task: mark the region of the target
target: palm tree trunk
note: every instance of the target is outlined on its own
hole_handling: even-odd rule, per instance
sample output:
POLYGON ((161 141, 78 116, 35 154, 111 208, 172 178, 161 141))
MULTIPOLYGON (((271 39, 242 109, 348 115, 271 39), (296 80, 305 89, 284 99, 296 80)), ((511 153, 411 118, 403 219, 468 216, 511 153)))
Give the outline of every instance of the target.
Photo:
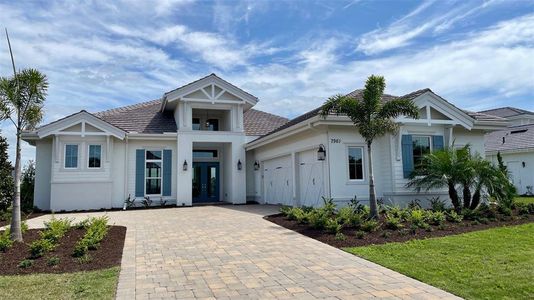
POLYGON ((463 188, 463 198, 464 208, 469 208, 471 205, 471 192, 468 184, 464 183, 463 188))
POLYGON ((480 202, 481 194, 480 188, 477 188, 474 193, 472 199, 470 206, 470 209, 476 209, 478 206, 480 202))
POLYGON ((12 205, 12 219, 10 229, 11 240, 21 242, 23 241, 21 229, 21 212, 20 208, 21 204, 20 193, 20 187, 21 167, 20 163, 21 157, 20 136, 21 134, 20 129, 17 129, 16 153, 15 168, 15 192, 12 205))
POLYGON ((367 147, 368 154, 369 164, 369 195, 370 213, 370 217, 374 219, 378 218, 377 204, 375 187, 372 163, 372 154, 371 147, 372 141, 368 141, 367 143, 368 149, 367 147))
POLYGON ((461 209, 461 207, 460 202, 458 198, 458 194, 456 190, 455 184, 452 182, 448 182, 448 190, 449 196, 451 200, 453 206, 458 213, 461 209))

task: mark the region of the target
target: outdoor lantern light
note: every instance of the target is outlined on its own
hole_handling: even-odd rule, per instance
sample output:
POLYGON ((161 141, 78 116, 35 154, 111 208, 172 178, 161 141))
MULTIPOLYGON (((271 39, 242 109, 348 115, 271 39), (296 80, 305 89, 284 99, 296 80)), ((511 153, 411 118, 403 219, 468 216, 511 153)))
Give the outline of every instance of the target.
POLYGON ((242 164, 240 160, 238 160, 237 167, 238 170, 242 170, 242 164))
POLYGON ((258 161, 255 161, 254 166, 254 170, 256 170, 256 171, 260 169, 260 165, 258 161))
POLYGON ((319 146, 319 150, 317 152, 317 159, 320 161, 324 161, 326 157, 326 152, 325 148, 323 144, 320 144, 319 146))
POLYGON ((525 168, 526 166, 526 164, 523 160, 522 165, 522 167, 525 168))
POLYGON ((183 167, 183 171, 187 171, 188 167, 187 161, 185 160, 184 159, 183 167))

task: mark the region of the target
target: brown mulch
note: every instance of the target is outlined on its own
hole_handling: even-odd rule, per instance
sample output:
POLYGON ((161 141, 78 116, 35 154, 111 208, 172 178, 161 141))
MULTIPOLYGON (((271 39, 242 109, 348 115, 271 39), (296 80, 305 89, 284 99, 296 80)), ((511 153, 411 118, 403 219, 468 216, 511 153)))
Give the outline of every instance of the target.
POLYGON ((283 214, 276 214, 274 215, 266 216, 265 219, 281 226, 322 242, 338 248, 365 246, 375 244, 383 244, 393 242, 402 242, 417 239, 423 239, 435 237, 440 237, 487 229, 495 227, 517 225, 534 222, 534 215, 508 217, 503 220, 498 220, 490 221, 486 224, 476 224, 472 221, 465 220, 460 223, 445 222, 443 228, 438 228, 438 226, 431 226, 433 231, 429 231, 422 229, 417 229, 415 233, 410 232, 409 225, 405 224, 404 228, 399 230, 379 229, 376 232, 366 233, 362 240, 356 236, 356 230, 352 228, 343 228, 341 232, 345 235, 346 239, 342 241, 335 239, 335 234, 329 233, 325 231, 314 229, 310 226, 305 224, 299 224, 293 220, 288 220, 283 214), (386 237, 384 237, 384 232, 388 232, 386 237))
POLYGON ((70 229, 60 241, 59 245, 52 251, 47 253, 42 257, 35 259, 32 266, 27 268, 23 268, 17 267, 22 260, 30 258, 29 244, 34 241, 40 238, 39 232, 43 229, 32 229, 25 233, 23 243, 14 243, 12 247, 5 252, 0 252, 0 275, 30 274, 37 273, 65 273, 94 270, 102 269, 120 265, 121 261, 126 231, 126 227, 120 226, 110 226, 107 234, 100 244, 97 250, 89 250, 90 261, 81 263, 78 259, 72 256, 74 245, 82 238, 85 233, 86 229, 70 229), (57 257, 61 260, 57 266, 48 266, 47 262, 50 257, 57 257))
MULTIPOLYGON (((48 213, 42 212, 32 212, 34 213, 24 214, 22 216, 22 221, 27 220, 45 215, 48 213)), ((6 220, 0 220, 0 227, 2 227, 6 225, 10 225, 10 222, 6 220)))

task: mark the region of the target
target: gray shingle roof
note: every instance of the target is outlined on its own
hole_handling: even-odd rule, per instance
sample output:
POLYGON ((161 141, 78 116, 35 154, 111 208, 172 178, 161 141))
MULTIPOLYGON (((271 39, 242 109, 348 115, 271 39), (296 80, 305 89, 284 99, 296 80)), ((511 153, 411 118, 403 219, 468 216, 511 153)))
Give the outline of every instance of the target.
MULTIPOLYGON (((154 100, 95 113, 94 115, 103 120, 128 132, 149 133, 153 133, 176 132, 177 128, 173 114, 169 112, 165 113, 160 112, 161 103, 161 99, 154 100)), ((265 134, 280 126, 289 120, 279 116, 254 109, 250 109, 244 113, 244 125, 246 135, 255 136, 260 136, 265 134)))
POLYGON ((107 122, 128 132, 149 133, 153 133, 176 132, 177 128, 173 114, 169 112, 160 112, 161 103, 161 99, 160 99, 150 101, 122 107, 95 113, 95 116, 107 122))
POLYGON ((277 128, 288 122, 288 118, 281 117, 276 115, 254 109, 250 109, 244 113, 244 127, 246 135, 251 136, 259 136, 264 135, 276 128, 277 128))
POLYGON ((534 123, 529 125, 514 126, 503 130, 497 131, 486 134, 485 148, 486 152, 492 152, 514 150, 518 150, 527 149, 531 148, 534 149, 534 123))
POLYGON ((480 111, 480 113, 496 116, 503 118, 526 114, 533 115, 534 115, 534 112, 528 111, 523 109, 511 107, 503 107, 499 108, 491 109, 488 110, 480 111))

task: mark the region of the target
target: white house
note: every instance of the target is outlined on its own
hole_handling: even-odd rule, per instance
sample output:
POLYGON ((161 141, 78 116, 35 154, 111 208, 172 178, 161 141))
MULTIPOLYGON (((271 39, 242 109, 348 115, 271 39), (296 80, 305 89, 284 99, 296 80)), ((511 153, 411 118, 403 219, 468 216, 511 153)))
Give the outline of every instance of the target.
POLYGON ((497 153, 501 154, 503 161, 511 175, 511 179, 519 194, 532 194, 534 191, 534 112, 527 111, 522 109, 510 107, 504 107, 485 111, 485 113, 501 117, 506 119, 510 122, 510 127, 503 130, 492 132, 486 135, 485 153, 488 160, 497 163, 497 153))
MULTIPOLYGON (((128 197, 140 200, 148 196, 158 205, 160 200, 180 206, 189 206, 199 203, 224 202, 243 205, 249 199, 262 203, 279 203, 291 205, 319 205, 321 196, 332 197, 335 201, 344 202, 356 196, 365 201, 368 196, 368 162, 364 141, 347 117, 331 115, 324 119, 318 116, 318 108, 291 120, 253 109, 259 99, 213 74, 164 94, 160 99, 92 114, 84 110, 23 134, 23 139, 36 147, 35 205, 44 210, 78 210, 122 207, 128 197)), ((421 119, 398 118, 401 128, 398 134, 382 137, 374 143, 377 195, 392 202, 401 202, 433 195, 441 195, 446 198, 446 191, 435 191, 423 196, 405 188, 406 177, 425 153, 452 144, 453 139, 458 144, 472 143, 474 151, 484 153, 484 133, 505 127, 506 123, 502 118, 461 110, 428 89, 404 95, 421 108, 421 119)), ((361 97, 361 89, 348 94, 353 97, 361 97)), ((396 97, 384 94, 383 102, 396 97)))

